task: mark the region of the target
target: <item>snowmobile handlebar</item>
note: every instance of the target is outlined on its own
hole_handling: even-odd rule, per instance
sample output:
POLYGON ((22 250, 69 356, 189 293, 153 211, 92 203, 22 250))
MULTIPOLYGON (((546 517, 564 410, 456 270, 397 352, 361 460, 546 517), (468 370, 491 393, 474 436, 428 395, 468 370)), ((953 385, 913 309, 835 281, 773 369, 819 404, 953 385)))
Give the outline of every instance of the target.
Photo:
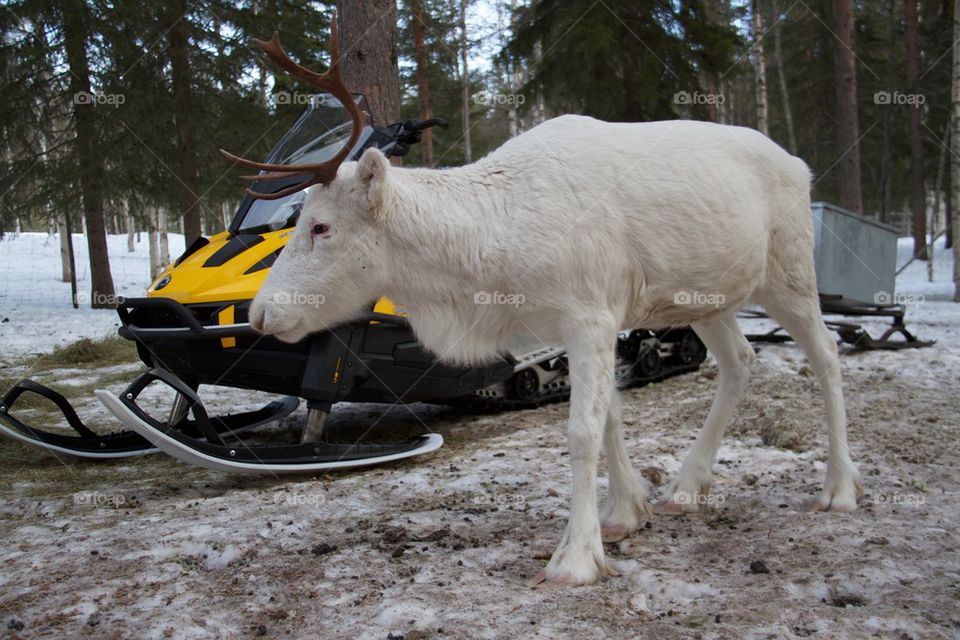
POLYGON ((407 155, 411 145, 419 143, 425 130, 435 126, 445 129, 449 127, 448 121, 442 118, 435 117, 423 121, 415 120, 409 120, 398 122, 387 127, 391 138, 390 142, 380 147, 387 157, 399 157, 407 155))
POLYGON ((449 129, 449 123, 446 119, 435 117, 422 121, 412 120, 405 122, 405 128, 411 131, 421 131, 430 128, 434 126, 438 126, 443 129, 449 129))

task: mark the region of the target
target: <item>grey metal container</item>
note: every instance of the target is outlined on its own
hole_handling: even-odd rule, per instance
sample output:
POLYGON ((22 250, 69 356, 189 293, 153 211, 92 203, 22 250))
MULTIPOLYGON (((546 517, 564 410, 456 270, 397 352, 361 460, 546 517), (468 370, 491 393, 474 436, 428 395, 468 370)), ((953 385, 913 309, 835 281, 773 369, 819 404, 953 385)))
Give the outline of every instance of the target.
POLYGON ((893 301, 897 253, 897 234, 894 228, 827 203, 817 202, 812 204, 815 246, 815 264, 819 292, 823 294, 839 294, 848 299, 873 304, 888 304, 893 301))

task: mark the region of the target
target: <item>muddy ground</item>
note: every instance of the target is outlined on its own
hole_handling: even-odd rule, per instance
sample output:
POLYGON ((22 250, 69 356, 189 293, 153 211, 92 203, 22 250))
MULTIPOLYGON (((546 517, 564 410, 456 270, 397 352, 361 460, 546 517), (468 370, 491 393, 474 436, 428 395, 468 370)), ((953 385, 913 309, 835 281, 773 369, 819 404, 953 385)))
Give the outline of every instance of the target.
MULTIPOLYGON (((824 473, 825 443, 821 401, 797 347, 777 344, 761 351, 751 388, 720 451, 713 504, 694 516, 659 516, 623 543, 607 546, 623 575, 592 586, 563 590, 531 590, 523 582, 542 567, 562 533, 567 511, 569 471, 564 442, 565 404, 496 415, 463 415, 451 409, 421 405, 393 408, 377 432, 440 432, 447 444, 436 454, 382 468, 311 478, 251 478, 191 469, 160 455, 98 465, 59 459, 10 442, 0 443, 0 537, 0 635, 12 638, 505 638, 954 638, 960 636, 960 512, 956 500, 960 373, 941 358, 940 350, 846 356, 843 360, 853 451, 868 490, 858 511, 850 514, 805 513, 805 503, 817 493, 824 473)), ((710 360, 701 371, 624 393, 628 445, 636 465, 659 488, 675 473, 706 412, 717 381, 710 360)), ((347 407, 330 418, 332 434, 344 438, 363 432, 387 407, 347 407)), ((221 397, 223 408, 251 399, 234 394, 221 397)), ((293 429, 302 412, 279 428, 293 429)))

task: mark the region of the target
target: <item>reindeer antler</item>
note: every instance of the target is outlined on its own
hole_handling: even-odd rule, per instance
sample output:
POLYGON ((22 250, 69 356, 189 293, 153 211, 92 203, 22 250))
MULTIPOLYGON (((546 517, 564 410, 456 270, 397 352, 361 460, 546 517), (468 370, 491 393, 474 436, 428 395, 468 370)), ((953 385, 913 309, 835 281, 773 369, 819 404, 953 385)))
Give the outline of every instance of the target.
POLYGON ((339 43, 337 21, 335 15, 331 23, 330 47, 331 65, 327 73, 319 74, 293 62, 282 48, 278 31, 274 33, 269 42, 253 39, 252 43, 292 76, 329 93, 338 99, 347 111, 353 122, 353 129, 349 140, 333 158, 319 163, 291 164, 274 164, 257 162, 237 156, 220 148, 221 153, 231 161, 247 168, 270 172, 265 174, 241 176, 245 181, 267 181, 283 179, 298 175, 309 175, 305 180, 275 193, 265 193, 246 188, 247 193, 256 198, 271 200, 286 196, 316 184, 328 184, 336 178, 337 170, 358 140, 365 120, 351 93, 343 83, 340 71, 339 43))

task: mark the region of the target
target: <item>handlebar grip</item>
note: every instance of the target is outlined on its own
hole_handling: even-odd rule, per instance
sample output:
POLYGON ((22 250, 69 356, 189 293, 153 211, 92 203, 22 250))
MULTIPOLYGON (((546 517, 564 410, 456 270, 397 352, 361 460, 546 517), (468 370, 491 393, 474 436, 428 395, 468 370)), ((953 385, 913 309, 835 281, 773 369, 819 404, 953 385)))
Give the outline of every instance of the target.
POLYGON ((412 123, 410 129, 414 131, 419 131, 436 126, 446 129, 449 127, 449 122, 443 118, 435 117, 426 120, 412 123))

